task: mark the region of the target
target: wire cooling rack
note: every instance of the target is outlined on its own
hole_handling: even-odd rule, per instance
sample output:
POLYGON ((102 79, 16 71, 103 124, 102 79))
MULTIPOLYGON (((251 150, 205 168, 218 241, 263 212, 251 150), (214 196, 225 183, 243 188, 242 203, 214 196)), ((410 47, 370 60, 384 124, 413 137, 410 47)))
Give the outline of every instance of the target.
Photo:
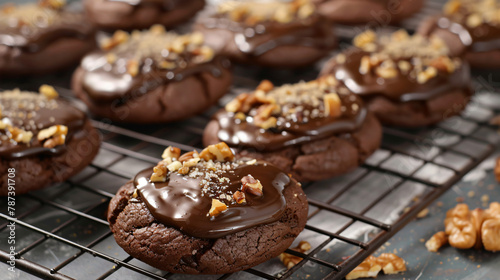
MULTIPOLYGON (((383 146, 372 155, 364 165, 349 174, 328 180, 302 185, 309 199, 309 213, 306 228, 296 241, 305 240, 312 244, 312 249, 304 254, 289 250, 285 251, 304 259, 289 270, 276 258, 241 272, 225 275, 203 276, 179 275, 158 270, 128 255, 116 244, 110 231, 105 216, 108 203, 119 188, 139 171, 155 164, 166 146, 173 145, 185 151, 202 148, 201 137, 203 129, 213 113, 237 93, 256 86, 261 78, 268 78, 277 84, 315 78, 317 69, 290 71, 269 71, 249 67, 235 69, 236 79, 230 94, 222 99, 219 104, 203 114, 184 121, 166 125, 136 126, 116 126, 104 120, 92 120, 102 134, 103 142, 98 155, 91 165, 69 181, 16 198, 16 219, 7 216, 7 199, 0 199, 0 248, 1 268, 7 268, 5 262, 9 260, 10 246, 7 241, 11 231, 5 227, 12 221, 16 221, 15 240, 16 274, 3 273, 0 278, 15 279, 275 279, 341 279, 409 222, 423 209, 485 159, 500 141, 500 135, 487 123, 500 109, 500 94, 494 93, 496 76, 492 73, 476 73, 476 96, 463 114, 445 121, 434 127, 409 130, 384 128, 383 146)), ((439 3, 429 1, 423 13, 418 18, 439 8, 439 3)), ((340 34, 348 38, 352 29, 340 28, 340 34)), ((61 95, 70 96, 70 91, 60 88, 61 95)), ((415 23, 413 18, 405 27, 411 29, 415 23)), ((27 88, 39 86, 27 84, 27 88)))

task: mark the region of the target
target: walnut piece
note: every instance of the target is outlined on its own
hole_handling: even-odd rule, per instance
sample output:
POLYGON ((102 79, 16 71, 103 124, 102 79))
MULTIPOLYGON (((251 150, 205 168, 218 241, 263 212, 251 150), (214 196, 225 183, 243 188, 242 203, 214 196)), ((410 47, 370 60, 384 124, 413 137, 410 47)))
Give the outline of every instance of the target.
POLYGON ((342 114, 341 107, 341 101, 337 93, 330 93, 329 94, 325 94, 323 98, 325 109, 325 115, 327 115, 334 118, 338 117, 342 114))
POLYGON ((153 173, 150 178, 150 181, 153 182, 165 182, 167 177, 167 172, 168 168, 167 167, 170 163, 171 165, 171 160, 165 159, 167 160, 160 161, 153 169, 153 173))
POLYGON ((484 248, 489 251, 500 251, 500 203, 496 202, 492 202, 489 207, 485 212, 484 222, 482 223, 481 232, 481 237, 484 248))
POLYGON ((234 155, 230 148, 228 147, 226 143, 222 142, 219 143, 214 145, 211 145, 206 148, 199 154, 200 158, 201 158, 207 161, 212 160, 216 160, 222 162, 228 161, 232 161, 234 159, 234 155))
POLYGON ((176 159, 180 159, 181 150, 179 148, 175 147, 169 146, 164 151, 161 157, 164 159, 165 159, 169 158, 173 160, 176 159))
POLYGON ((209 211, 209 215, 212 217, 218 216, 220 214, 226 210, 227 210, 228 207, 222 202, 216 199, 212 199, 212 205, 210 210, 209 211))
POLYGON ((33 133, 30 131, 26 131, 17 127, 7 126, 7 128, 9 132, 9 138, 13 140, 18 143, 22 143, 29 144, 33 136, 33 133))
POLYGON ((263 195, 263 187, 259 180, 254 178, 251 174, 245 176, 241 179, 242 187, 242 191, 259 197, 263 195))
POLYGON ((448 236, 448 238, 450 245, 456 248, 463 249, 467 249, 471 248, 475 245, 477 236, 477 232, 472 222, 470 210, 466 204, 459 204, 454 208, 447 211, 445 222, 444 220, 445 227, 445 231, 448 236))
POLYGON ((396 255, 391 253, 383 253, 376 259, 378 264, 382 267, 384 274, 397 274, 397 273, 406 271, 406 267, 405 262, 403 259, 396 255))
POLYGON ((377 37, 376 33, 371 30, 368 30, 364 32, 357 35, 353 40, 353 45, 367 51, 372 51, 375 46, 374 43, 376 41, 377 37))
POLYGON ((448 239, 446 233, 442 231, 435 233, 425 244, 426 247, 428 251, 433 252, 437 252, 439 249, 440 248, 448 243, 448 239))
MULTIPOLYGON (((296 265, 297 264, 302 260, 302 258, 291 254, 285 253, 280 253, 279 258, 285 266, 289 269, 296 265)), ((293 248, 290 248, 291 250, 302 253, 305 253, 311 249, 311 246, 309 242, 305 241, 300 241, 297 247, 293 248)))
POLYGON ((133 77, 136 77, 139 73, 139 63, 138 61, 133 59, 134 60, 129 60, 127 63, 127 73, 133 77))
POLYGON ((239 204, 243 204, 246 203, 246 198, 244 193, 240 191, 236 191, 233 195, 233 199, 239 204))
POLYGON ((57 92, 54 88, 54 87, 47 85, 43 85, 39 88, 39 92, 43 95, 49 100, 57 98, 59 96, 57 92))
POLYGON ((66 4, 66 0, 39 0, 38 3, 40 7, 46 7, 57 10, 62 9, 66 4))
POLYGON ((68 132, 68 127, 63 125, 55 125, 48 128, 42 130, 38 133, 37 137, 38 141, 42 142, 42 141, 46 140, 43 145, 43 147, 48 148, 53 148, 59 145, 63 145, 65 142, 66 136, 68 132))
POLYGON ((101 44, 101 48, 104 50, 110 50, 119 45, 128 41, 130 36, 127 32, 121 30, 117 30, 113 35, 111 38, 107 38, 103 40, 101 44))
POLYGON ((374 256, 370 256, 366 259, 359 265, 349 273, 346 277, 347 280, 354 279, 362 278, 366 278, 370 277, 375 278, 382 269, 381 265, 377 262, 377 260, 374 256))

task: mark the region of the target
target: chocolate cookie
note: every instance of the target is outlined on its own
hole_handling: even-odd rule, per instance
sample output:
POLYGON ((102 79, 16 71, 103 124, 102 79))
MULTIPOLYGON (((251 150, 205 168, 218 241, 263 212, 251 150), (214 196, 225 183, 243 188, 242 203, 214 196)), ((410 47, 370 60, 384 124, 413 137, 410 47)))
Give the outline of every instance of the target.
POLYGON ((336 45, 336 40, 331 25, 316 13, 314 6, 307 0, 295 0, 291 2, 273 1, 269 2, 243 1, 225 1, 218 6, 215 14, 200 18, 193 28, 204 33, 207 43, 235 61, 242 63, 274 67, 302 67, 313 63, 328 54, 336 45))
POLYGON ((338 82, 332 75, 313 81, 281 86, 276 88, 268 81, 264 81, 254 92, 241 94, 215 115, 204 130, 203 141, 206 146, 220 141, 224 141, 238 150, 240 156, 264 159, 284 170, 300 181, 311 181, 324 179, 351 171, 358 166, 379 147, 381 140, 381 126, 372 114, 365 109, 360 98, 350 92, 344 87, 340 87, 338 82))
POLYGON ((436 37, 427 39, 419 35, 409 36, 403 29, 390 35, 377 36, 373 31, 367 31, 357 36, 354 40, 354 46, 328 61, 320 74, 325 75, 334 75, 351 91, 362 97, 365 101, 370 111, 374 112, 383 124, 405 127, 416 127, 434 124, 461 112, 469 101, 472 94, 470 72, 468 64, 457 57, 451 56, 448 49, 442 40, 436 37))
POLYGON ((439 16, 432 17, 423 22, 419 28, 418 32, 426 36, 437 36, 441 38, 449 48, 452 55, 457 56, 464 56, 467 61, 474 67, 485 68, 494 68, 500 66, 500 19, 498 15, 500 12, 500 2, 496 1, 480 0, 466 1, 452 0, 445 5, 443 10, 444 14, 439 16))
POLYGON ((409 17, 420 10, 423 6, 424 0, 400 0, 396 1, 392 0, 311 0, 317 5, 319 13, 333 22, 345 24, 367 24, 371 26, 387 26, 385 25, 396 23, 409 17))
POLYGON ((108 220, 117 243, 129 254, 157 268, 175 273, 202 274, 222 274, 242 270, 254 266, 278 255, 288 248, 305 226, 308 210, 307 201, 300 184, 288 175, 269 163, 253 159, 235 159, 231 150, 223 143, 208 147, 199 154, 195 151, 181 155, 180 149, 170 147, 165 150, 162 161, 155 167, 147 169, 137 174, 134 180, 124 185, 110 203, 108 213, 108 220))
POLYGON ((59 98, 56 91, 52 87, 45 85, 40 88, 41 94, 16 90, 0 92, 0 195, 6 196, 9 192, 13 192, 17 195, 45 187, 55 182, 62 182, 80 171, 90 163, 98 151, 100 143, 100 135, 92 126, 86 115, 68 102, 59 98), (12 171, 16 177, 9 175, 12 171))
POLYGON ((78 63, 83 55, 95 48, 95 30, 85 19, 82 13, 70 11, 63 5, 64 1, 53 1, 43 0, 35 4, 16 5, 12 4, 5 5, 0 10, 0 75, 16 76, 30 74, 43 74, 56 71, 78 63))
POLYGON ((88 105, 90 111, 99 116, 120 122, 151 123, 174 121, 192 116, 211 106, 228 90, 232 79, 229 60, 220 56, 204 43, 203 34, 193 33, 185 35, 178 35, 172 32, 166 32, 162 26, 157 25, 146 31, 135 31, 130 35, 123 31, 118 31, 110 38, 102 42, 101 50, 87 55, 82 61, 81 65, 74 73, 72 87, 78 97, 88 105))
POLYGON ((155 24, 160 24, 167 27, 171 27, 188 20, 192 17, 205 6, 205 0, 84 0, 83 2, 86 13, 88 14, 89 20, 99 27, 106 29, 125 29, 127 30, 148 28, 155 24))

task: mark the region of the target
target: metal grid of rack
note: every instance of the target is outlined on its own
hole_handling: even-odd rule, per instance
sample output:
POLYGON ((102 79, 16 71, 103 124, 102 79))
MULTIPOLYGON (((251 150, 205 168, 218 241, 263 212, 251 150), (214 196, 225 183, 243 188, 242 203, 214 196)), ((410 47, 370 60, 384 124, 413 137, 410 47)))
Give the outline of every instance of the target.
MULTIPOLYGON (((118 189, 139 171, 155 164, 166 146, 173 145, 185 151, 202 148, 201 137, 204 127, 214 112, 238 93, 255 86, 262 77, 277 83, 312 78, 318 73, 313 69, 285 72, 276 71, 262 72, 262 69, 237 68, 235 85, 232 90, 220 103, 203 114, 184 121, 166 125, 138 126, 117 126, 102 120, 93 120, 94 124, 102 133, 103 141, 99 154, 90 166, 67 182, 17 198, 15 218, 8 217, 6 200, 0 200, 0 239, 7 240, 9 232, 5 226, 11 221, 16 220, 16 265, 18 271, 15 279, 30 279, 39 277, 46 279, 295 279, 342 279, 345 275, 408 223, 423 209, 487 157, 500 141, 500 135, 487 123, 500 108, 494 108, 492 104, 500 104, 500 95, 493 92, 490 80, 476 79, 477 95, 464 113, 441 123, 435 127, 410 130, 384 128, 383 145, 364 165, 349 174, 328 180, 302 185, 309 199, 309 214, 306 228, 296 241, 308 240, 313 248, 304 254, 289 250, 286 252, 304 259, 289 270, 276 258, 250 269, 233 274, 209 276, 185 276, 160 271, 129 256, 115 242, 105 217, 108 203, 118 189)), ((10 256, 8 242, 0 242, 0 257, 3 267, 10 256)), ((426 9, 434 11, 440 7, 438 2, 428 2, 426 9)), ((69 91, 61 89, 63 95, 70 96, 69 91)), ((411 29, 413 20, 406 27, 411 29)))

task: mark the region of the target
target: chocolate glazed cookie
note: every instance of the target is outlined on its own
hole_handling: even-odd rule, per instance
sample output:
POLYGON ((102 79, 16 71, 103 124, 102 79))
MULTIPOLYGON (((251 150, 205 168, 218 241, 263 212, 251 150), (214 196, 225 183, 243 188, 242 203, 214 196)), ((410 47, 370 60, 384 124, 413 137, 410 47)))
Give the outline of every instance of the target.
POLYGON ((333 75, 350 90, 364 99, 368 107, 383 124, 405 127, 416 127, 434 124, 455 115, 459 114, 468 103, 472 94, 470 72, 468 64, 457 57, 450 56, 449 51, 443 41, 436 37, 426 39, 419 35, 409 36, 403 29, 390 35, 379 36, 371 31, 367 31, 357 36, 354 40, 354 46, 330 60, 322 70, 321 75, 333 75))
POLYGON ((339 87, 338 81, 331 75, 314 81, 288 85, 276 88, 268 81, 264 81, 254 92, 240 95, 214 116, 205 129, 203 139, 205 146, 222 140, 238 150, 239 156, 265 159, 291 174, 300 181, 315 181, 346 173, 356 168, 379 147, 381 139, 381 126, 372 114, 365 109, 360 98, 350 92, 344 87, 339 87))
POLYGON ((57 94, 51 86, 41 86, 41 94, 29 92, 22 92, 18 90, 0 92, 0 176, 2 180, 0 184, 0 195, 7 195, 9 191, 14 191, 18 195, 34 190, 42 188, 55 182, 61 182, 76 174, 89 164, 98 152, 100 141, 100 135, 91 125, 84 113, 66 101, 57 98, 57 94), (14 169, 15 176, 14 181, 15 190, 8 189, 8 169, 14 169))
POLYGON ((500 3, 497 1, 485 1, 481 0, 471 1, 462 1, 454 0, 449 2, 444 6, 443 15, 432 17, 424 21, 419 28, 418 32, 423 35, 428 36, 436 36, 441 38, 449 48, 452 55, 457 56, 464 56, 465 60, 469 62, 472 67, 487 68, 494 68, 500 66, 500 20, 497 15, 500 11, 500 3))
POLYGON ((304 228, 307 217, 307 201, 299 183, 271 164, 253 159, 235 160, 231 151, 223 142, 209 147, 200 153, 192 152, 180 156, 180 149, 170 147, 166 149, 161 162, 154 168, 147 169, 136 175, 135 179, 122 187, 109 204, 108 219, 111 229, 118 244, 131 255, 157 268, 175 273, 202 274, 224 274, 246 269, 277 256, 290 246, 293 241, 304 228))
POLYGON ((347 24, 368 24, 371 26, 384 26, 392 23, 396 23, 409 17, 420 10, 423 6, 424 0, 312 0, 317 6, 318 12, 325 17, 333 22, 347 24))
POLYGON ((87 23, 82 13, 73 12, 68 10, 58 1, 39 1, 39 4, 30 4, 20 5, 8 4, 0 10, 0 76, 14 76, 30 74, 43 74, 56 71, 76 64, 84 54, 95 48, 95 31, 91 24, 87 23))
POLYGON ((87 104, 91 112, 99 116, 120 122, 147 123, 155 123, 173 121, 193 116, 214 104, 229 88, 232 77, 229 60, 220 56, 204 43, 203 35, 199 33, 180 35, 170 32, 166 32, 162 26, 157 25, 146 31, 135 31, 130 35, 123 31, 118 31, 110 38, 102 43, 102 50, 87 55, 73 75, 72 87, 77 96, 87 104))
POLYGON ((160 24, 167 27, 171 27, 188 20, 192 17, 205 6, 205 0, 83 0, 85 10, 88 14, 89 20, 98 26, 105 29, 123 29, 127 30, 148 28, 155 24, 160 24))
POLYGON ((331 25, 315 12, 314 5, 307 0, 296 0, 288 3, 275 1, 267 2, 243 1, 226 1, 219 5, 215 14, 207 17, 201 17, 193 28, 205 34, 207 44, 233 60, 241 63, 275 67, 300 67, 309 65, 327 55, 337 44, 331 25))

